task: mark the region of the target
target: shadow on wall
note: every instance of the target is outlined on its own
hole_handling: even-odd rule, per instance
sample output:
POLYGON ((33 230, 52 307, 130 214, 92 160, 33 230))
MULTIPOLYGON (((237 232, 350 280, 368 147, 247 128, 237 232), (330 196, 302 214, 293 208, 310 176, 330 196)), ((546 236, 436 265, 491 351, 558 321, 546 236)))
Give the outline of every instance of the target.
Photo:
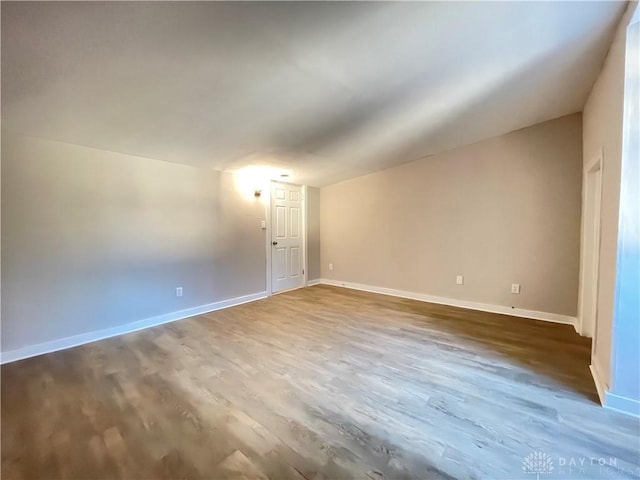
POLYGON ((3 132, 2 209, 2 352, 9 351, 123 325, 133 322, 265 291, 265 236, 259 225, 264 216, 264 207, 256 197, 241 197, 230 174, 41 139, 9 135, 3 132))

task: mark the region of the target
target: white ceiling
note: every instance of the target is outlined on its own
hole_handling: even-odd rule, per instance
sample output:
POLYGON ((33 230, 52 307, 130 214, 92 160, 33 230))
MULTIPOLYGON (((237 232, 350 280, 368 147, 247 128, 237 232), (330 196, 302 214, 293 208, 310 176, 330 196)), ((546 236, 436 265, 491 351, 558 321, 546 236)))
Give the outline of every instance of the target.
POLYGON ((79 3, 2 3, 2 127, 13 132, 169 161, 232 171, 256 163, 291 169, 293 181, 320 186, 377 170, 581 110, 604 59, 614 28, 627 4, 614 2, 396 3, 177 3, 148 2, 79 3))

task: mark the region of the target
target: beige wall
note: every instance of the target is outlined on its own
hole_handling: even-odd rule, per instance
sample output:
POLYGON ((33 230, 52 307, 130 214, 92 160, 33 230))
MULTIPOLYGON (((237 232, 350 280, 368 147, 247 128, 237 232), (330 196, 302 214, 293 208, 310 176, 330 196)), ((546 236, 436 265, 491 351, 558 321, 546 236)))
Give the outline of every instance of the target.
POLYGON ((320 189, 315 187, 308 187, 306 200, 307 204, 307 254, 308 269, 307 280, 315 280, 321 278, 320 263, 320 189))
POLYGON ((593 87, 584 109, 583 120, 584 164, 590 163, 597 154, 599 150, 603 149, 601 232, 599 276, 599 288, 596 331, 597 331, 592 362, 601 381, 608 387, 610 383, 612 324, 614 302, 618 232, 621 163, 622 153, 622 133, 626 28, 637 6, 637 2, 630 3, 618 29, 602 70, 593 87))
POLYGON ((581 114, 574 114, 441 154, 323 188, 321 192, 321 243, 322 277, 437 296, 574 316, 577 308, 581 198, 582 143, 581 114), (521 295, 510 294, 511 283, 521 283, 521 295), (456 274, 465 275, 464 286, 455 285, 456 274), (328 263, 334 263, 334 270, 329 272, 328 263))
POLYGON ((139 320, 265 290, 265 235, 259 224, 265 214, 264 205, 252 195, 241 195, 235 187, 233 175, 197 168, 39 139, 17 137, 2 133, 2 352, 139 320), (178 285, 184 288, 184 297, 175 297, 178 285))

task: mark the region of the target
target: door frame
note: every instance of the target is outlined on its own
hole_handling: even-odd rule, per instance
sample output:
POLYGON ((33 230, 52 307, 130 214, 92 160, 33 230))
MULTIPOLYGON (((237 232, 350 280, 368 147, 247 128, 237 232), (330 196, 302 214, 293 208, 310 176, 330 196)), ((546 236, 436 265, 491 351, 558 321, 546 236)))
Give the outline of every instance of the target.
POLYGON ((578 315, 579 333, 583 336, 592 336, 592 347, 594 346, 597 333, 597 315, 599 284, 599 271, 601 251, 602 185, 604 174, 604 158, 603 151, 601 147, 593 158, 584 168, 582 186, 583 195, 582 202, 582 219, 580 269, 578 305, 578 315), (593 238, 595 245, 591 245, 591 251, 587 252, 586 247, 588 231, 591 223, 587 217, 587 200, 589 175, 600 170, 600 181, 596 183, 593 197, 595 201, 593 207, 595 220, 597 224, 596 233, 593 238), (585 298, 585 284, 587 280, 587 265, 592 266, 591 279, 593 286, 591 299, 585 298), (584 315, 587 308, 593 309, 593 325, 586 325, 584 315), (596 257, 589 260, 589 256, 596 257))
MULTIPOLYGON (((266 267, 266 293, 268 297, 274 295, 272 288, 272 240, 271 236, 272 228, 272 205, 271 198, 272 188, 274 184, 283 184, 301 187, 301 220, 302 238, 303 272, 303 283, 302 288, 307 287, 308 279, 307 236, 307 185, 303 185, 277 180, 270 180, 269 185, 269 189, 265 205, 266 232, 265 239, 266 267)), ((276 293, 284 293, 286 291, 276 293)))

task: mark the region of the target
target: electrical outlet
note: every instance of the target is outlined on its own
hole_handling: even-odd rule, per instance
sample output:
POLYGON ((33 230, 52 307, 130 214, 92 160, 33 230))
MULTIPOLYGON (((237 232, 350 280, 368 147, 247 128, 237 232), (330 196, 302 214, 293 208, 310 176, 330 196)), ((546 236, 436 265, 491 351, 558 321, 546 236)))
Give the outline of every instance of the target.
POLYGON ((514 294, 519 294, 520 292, 520 284, 517 284, 515 283, 511 285, 511 293, 514 294))
POLYGON ((183 287, 177 287, 176 290, 176 296, 178 297, 182 297, 183 295, 183 287))
POLYGON ((333 271, 333 264, 331 263, 329 263, 329 270, 332 271, 333 271))
POLYGON ((457 275, 456 278, 456 284, 459 285, 463 285, 464 281, 464 277, 461 275, 457 275))

